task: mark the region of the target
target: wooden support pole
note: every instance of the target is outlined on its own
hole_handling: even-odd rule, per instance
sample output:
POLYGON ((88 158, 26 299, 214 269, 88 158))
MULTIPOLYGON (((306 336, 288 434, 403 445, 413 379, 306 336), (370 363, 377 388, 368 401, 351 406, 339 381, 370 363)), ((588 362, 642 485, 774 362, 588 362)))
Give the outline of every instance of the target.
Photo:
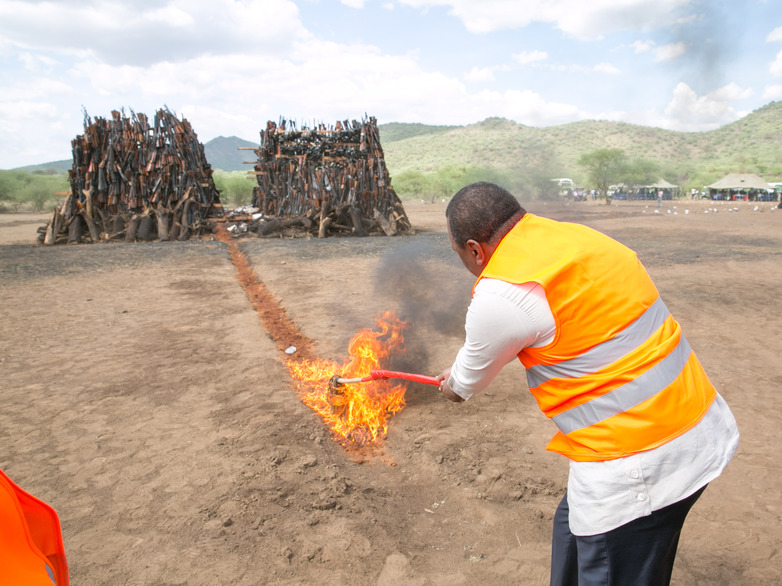
POLYGON ((141 217, 137 214, 132 214, 130 219, 127 225, 125 233, 125 242, 136 242, 137 233, 141 217))

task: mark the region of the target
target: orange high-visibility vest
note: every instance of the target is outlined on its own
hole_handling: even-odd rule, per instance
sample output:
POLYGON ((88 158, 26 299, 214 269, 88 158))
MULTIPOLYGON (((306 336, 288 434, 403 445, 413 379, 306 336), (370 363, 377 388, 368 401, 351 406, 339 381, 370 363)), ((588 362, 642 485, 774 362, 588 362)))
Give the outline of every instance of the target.
POLYGON ((492 278, 514 283, 536 282, 543 287, 557 326, 554 340, 544 347, 526 348, 517 355, 526 369, 530 389, 543 413, 554 421, 559 430, 546 448, 577 461, 611 460, 655 448, 684 433, 702 419, 717 393, 634 252, 612 239, 585 226, 545 219, 527 213, 499 244, 479 278, 492 278))
POLYGON ((53 508, 21 489, 0 470, 0 584, 27 586, 53 586, 68 586, 69 582, 67 562, 65 556, 59 519, 53 508))

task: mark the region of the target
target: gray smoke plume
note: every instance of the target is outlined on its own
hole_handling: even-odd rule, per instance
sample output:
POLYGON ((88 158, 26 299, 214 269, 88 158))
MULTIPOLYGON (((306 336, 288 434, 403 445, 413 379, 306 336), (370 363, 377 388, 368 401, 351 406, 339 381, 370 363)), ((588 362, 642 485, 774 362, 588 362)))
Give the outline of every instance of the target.
POLYGON ((437 243, 422 240, 395 250, 380 261, 375 278, 375 294, 391 297, 397 306, 399 317, 410 324, 404 333, 405 337, 406 352, 395 359, 393 369, 424 373, 430 368, 427 346, 432 343, 432 333, 448 336, 463 337, 465 312, 470 300, 472 280, 464 269, 446 241, 437 243))
POLYGON ((674 62, 682 68, 683 80, 700 95, 710 92, 724 85, 727 61, 738 53, 737 47, 744 39, 744 23, 739 11, 735 11, 738 15, 738 21, 733 15, 729 23, 725 8, 725 2, 718 0, 699 0, 688 5, 687 13, 683 13, 679 23, 670 30, 670 42, 686 44, 686 53, 674 62))

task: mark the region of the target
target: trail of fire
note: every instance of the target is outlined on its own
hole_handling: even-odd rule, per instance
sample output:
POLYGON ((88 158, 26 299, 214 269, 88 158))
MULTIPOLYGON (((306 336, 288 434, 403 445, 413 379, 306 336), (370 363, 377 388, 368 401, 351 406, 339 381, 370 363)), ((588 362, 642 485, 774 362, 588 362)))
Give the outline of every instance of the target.
POLYGON ((392 353, 402 351, 404 342, 402 332, 407 324, 388 311, 377 318, 376 329, 361 329, 350 341, 348 352, 352 359, 342 366, 323 360, 311 360, 288 364, 304 403, 316 411, 343 443, 361 446, 369 444, 384 436, 388 427, 388 417, 400 411, 404 406, 405 383, 394 383, 384 379, 370 384, 347 384, 331 389, 326 381, 335 373, 347 378, 365 376, 371 371, 381 368, 387 363, 392 353))
POLYGON ((375 370, 386 367, 391 355, 404 351, 404 338, 402 333, 407 324, 390 312, 383 313, 376 321, 376 329, 362 329, 353 336, 348 347, 350 358, 343 365, 314 356, 314 342, 299 331, 288 317, 284 309, 257 278, 236 242, 225 229, 221 228, 217 234, 218 239, 228 245, 231 258, 237 272, 237 279, 245 290, 251 303, 285 359, 300 400, 320 415, 337 440, 345 446, 365 446, 375 443, 387 433, 388 418, 403 409, 406 383, 381 380, 368 384, 347 384, 335 387, 329 385, 329 381, 335 374, 347 378, 364 376, 375 370), (283 352, 292 345, 297 348, 295 359, 283 352))

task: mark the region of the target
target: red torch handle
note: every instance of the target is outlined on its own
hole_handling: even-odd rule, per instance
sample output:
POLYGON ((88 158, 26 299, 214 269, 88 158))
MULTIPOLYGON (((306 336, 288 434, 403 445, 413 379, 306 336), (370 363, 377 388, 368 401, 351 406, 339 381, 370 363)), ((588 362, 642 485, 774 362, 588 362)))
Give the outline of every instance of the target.
POLYGON ((396 379, 402 379, 420 383, 438 386, 440 385, 440 381, 435 377, 429 376, 395 371, 383 370, 371 370, 369 377, 364 378, 365 381, 391 378, 396 379))

